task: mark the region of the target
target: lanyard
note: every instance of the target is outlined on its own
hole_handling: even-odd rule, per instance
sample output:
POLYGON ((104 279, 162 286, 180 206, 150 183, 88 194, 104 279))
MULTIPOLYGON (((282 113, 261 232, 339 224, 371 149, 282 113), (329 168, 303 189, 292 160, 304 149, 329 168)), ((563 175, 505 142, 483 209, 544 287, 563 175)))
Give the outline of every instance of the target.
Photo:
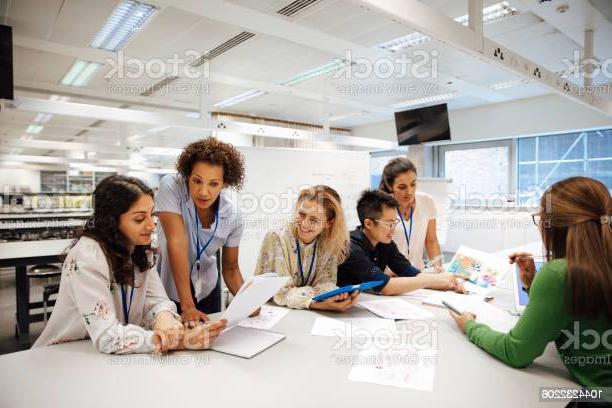
POLYGON ((126 293, 126 285, 121 285, 122 302, 123 308, 124 318, 124 322, 127 326, 128 323, 130 310, 131 310, 132 302, 134 294, 135 286, 135 275, 133 270, 132 272, 132 283, 130 292, 130 296, 129 305, 127 304, 126 293))
POLYGON ((197 209, 195 209, 196 229, 196 251, 197 249, 196 265, 198 272, 200 269, 200 258, 202 254, 209 245, 214 237, 218 226, 218 216, 219 208, 217 207, 215 214, 215 226, 212 235, 204 245, 203 247, 200 247, 199 232, 200 226, 201 226, 197 212, 197 209))
POLYGON ((401 213, 400 209, 398 207, 397 211, 401 221, 404 230, 407 246, 408 248, 409 246, 409 242, 411 237, 413 224, 413 208, 410 208, 410 217, 409 215, 410 223, 409 232, 407 231, 403 216, 401 213))
POLYGON ((310 278, 315 260, 317 247, 317 243, 315 241, 315 244, 312 258, 311 263, 309 269, 308 276, 305 280, 303 270, 300 247, 298 239, 296 239, 297 254, 298 262, 298 266, 301 278, 301 285, 303 286, 307 283, 310 278))

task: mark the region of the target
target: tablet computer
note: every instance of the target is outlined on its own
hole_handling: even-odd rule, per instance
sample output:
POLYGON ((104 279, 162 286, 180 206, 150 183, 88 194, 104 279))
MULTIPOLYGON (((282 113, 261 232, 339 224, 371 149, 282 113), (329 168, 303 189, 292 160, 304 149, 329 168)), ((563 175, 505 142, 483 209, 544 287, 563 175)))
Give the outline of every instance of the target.
POLYGON ((365 282, 359 285, 350 285, 338 288, 318 295, 312 298, 315 301, 319 302, 331 297, 344 293, 351 293, 357 290, 362 291, 368 290, 384 284, 385 282, 381 280, 373 281, 365 282))
MULTIPOLYGON (((513 286, 515 309, 516 313, 522 314, 526 307, 528 303, 529 299, 528 293, 524 289, 520 277, 520 271, 516 262, 513 266, 513 286)), ((538 273, 544 264, 546 262, 544 258, 534 257, 534 261, 536 270, 536 274, 538 273)))

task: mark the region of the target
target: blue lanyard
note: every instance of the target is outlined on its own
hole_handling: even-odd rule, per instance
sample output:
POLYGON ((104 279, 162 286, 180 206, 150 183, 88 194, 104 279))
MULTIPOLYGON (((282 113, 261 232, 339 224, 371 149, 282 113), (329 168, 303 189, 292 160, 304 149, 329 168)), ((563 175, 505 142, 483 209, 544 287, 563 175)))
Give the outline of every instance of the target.
POLYGON ((407 232, 406 226, 403 217, 399 208, 398 207, 397 211, 403 226, 404 231, 407 245, 408 249, 409 247, 409 242, 411 237, 413 224, 413 208, 410 208, 410 215, 409 217, 410 221, 410 225, 409 232, 407 232))
POLYGON ((197 209, 195 209, 196 229, 196 248, 197 250, 196 265, 198 272, 200 269, 200 258, 202 254, 209 245, 214 237, 218 226, 218 216, 219 208, 217 207, 215 214, 215 226, 212 235, 204 245, 204 246, 200 248, 199 231, 201 226, 197 212, 197 209))
POLYGON ((131 309, 134 293, 135 287, 135 275, 133 271, 132 273, 132 284, 130 292, 130 296, 129 305, 127 303, 126 294, 126 290, 125 285, 121 285, 122 302, 123 308, 124 318, 124 322, 127 326, 129 318, 129 314, 131 309))
POLYGON ((297 254, 298 262, 298 266, 301 278, 301 286, 307 285, 306 284, 310 278, 315 260, 317 247, 317 243, 315 241, 315 244, 312 258, 309 270, 307 279, 304 278, 303 270, 300 247, 298 239, 296 239, 297 254))

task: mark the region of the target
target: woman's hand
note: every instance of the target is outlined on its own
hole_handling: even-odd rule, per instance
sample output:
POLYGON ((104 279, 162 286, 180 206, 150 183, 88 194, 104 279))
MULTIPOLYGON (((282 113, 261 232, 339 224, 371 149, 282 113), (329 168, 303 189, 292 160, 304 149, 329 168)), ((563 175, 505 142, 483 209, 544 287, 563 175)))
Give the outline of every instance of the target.
POLYGON ((177 348, 183 334, 184 326, 179 320, 177 320, 173 314, 167 311, 163 311, 158 314, 153 327, 158 341, 155 345, 159 345, 159 350, 155 349, 159 353, 164 353, 170 350, 173 350, 177 348))
POLYGON ((453 312, 454 311, 449 311, 451 316, 455 321, 459 328, 465 333, 466 329, 467 322, 473 320, 475 320, 477 316, 469 312, 464 312, 460 315, 453 312))
POLYGON ((355 291, 351 293, 345 293, 337 295, 319 302, 312 301, 310 305, 310 309, 317 310, 323 310, 332 311, 343 312, 351 308, 357 300, 360 292, 359 291, 355 291))
POLYGON ((510 264, 516 263, 519 269, 519 274, 522 284, 524 288, 529 288, 531 285, 535 275, 535 264, 532 253, 521 252, 517 252, 509 255, 510 264))
POLYGON ((196 327, 199 322, 203 322, 205 323, 209 321, 208 316, 204 313, 200 311, 194 306, 182 310, 181 315, 182 321, 186 328, 192 329, 196 327))
POLYGON ((185 330, 184 335, 178 347, 179 350, 202 350, 210 348, 213 341, 217 338, 221 331, 227 326, 227 320, 222 320, 206 324, 198 323, 195 328, 185 330))

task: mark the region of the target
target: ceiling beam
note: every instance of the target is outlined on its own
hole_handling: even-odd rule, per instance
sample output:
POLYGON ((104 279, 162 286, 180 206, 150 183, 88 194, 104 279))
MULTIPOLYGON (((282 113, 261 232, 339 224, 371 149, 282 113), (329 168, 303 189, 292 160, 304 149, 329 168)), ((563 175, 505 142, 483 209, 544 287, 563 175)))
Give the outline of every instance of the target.
MULTIPOLYGON (((307 47, 328 53, 334 57, 346 58, 349 51, 353 60, 364 59, 369 61, 372 65, 381 60, 388 60, 395 61, 404 54, 409 54, 413 50, 406 50, 396 53, 373 47, 368 47, 301 25, 296 22, 287 20, 281 17, 268 14, 246 7, 230 3, 223 0, 207 0, 204 8, 200 0, 147 0, 151 4, 161 7, 173 7, 196 15, 242 28, 253 33, 275 37, 307 47)), ((436 77, 422 78, 412 78, 426 83, 440 84, 452 84, 451 89, 467 96, 472 96, 492 103, 509 101, 511 98, 488 87, 470 83, 438 70, 436 77)), ((460 24, 445 16, 431 12, 431 9, 415 0, 408 0, 410 4, 410 11, 414 7, 419 16, 431 16, 434 24, 444 30, 445 34, 468 47, 476 47, 482 42, 476 33, 466 29, 460 24)), ((405 79, 411 78, 407 75, 405 79)))
MULTIPOLYGON (((583 105, 601 112, 612 117, 612 104, 594 94, 581 95, 572 91, 571 83, 559 77, 539 64, 529 60, 491 40, 485 38, 482 47, 473 44, 464 37, 455 34, 446 27, 459 24, 447 17, 438 15, 429 7, 416 0, 351 0, 364 5, 381 14, 387 16, 395 21, 427 34, 439 40, 449 44, 485 62, 504 69, 543 86, 552 91, 583 105)), ((468 28, 461 26, 461 30, 472 31, 468 28)))
MULTIPOLYGON (((394 112, 393 108, 360 102, 355 100, 318 93, 289 86, 231 76, 211 71, 204 82, 214 83, 256 89, 273 94, 284 95, 309 100, 343 106, 385 116, 391 116, 394 112)), ((82 87, 73 87, 51 84, 35 83, 31 81, 16 80, 16 89, 33 92, 42 91, 69 96, 77 96, 120 103, 131 103, 146 106, 157 107, 161 104, 166 105, 166 101, 156 101, 150 97, 134 96, 130 97, 111 95, 103 91, 87 89, 82 87)), ((89 47, 82 47, 68 46, 58 43, 21 36, 16 36, 18 40, 13 43, 17 46, 82 59, 107 65, 112 61, 117 61, 117 54, 106 51, 96 50, 89 47), (100 51, 92 53, 91 50, 100 51)), ((168 101, 167 106, 183 110, 200 111, 199 105, 194 103, 189 105, 168 101)), ((130 56, 124 55, 123 60, 129 60, 130 56)), ((116 86, 122 86, 119 82, 116 86)))
POLYGON ((250 135, 277 138, 301 140, 329 141, 343 145, 352 145, 362 147, 385 148, 396 148, 398 143, 375 139, 354 137, 350 136, 342 137, 315 132, 276 126, 208 119, 193 119, 180 115, 175 114, 108 107, 70 102, 65 102, 19 97, 13 103, 14 107, 22 111, 36 112, 117 122, 134 123, 152 126, 169 126, 202 131, 213 131, 221 135, 228 133, 250 135))

